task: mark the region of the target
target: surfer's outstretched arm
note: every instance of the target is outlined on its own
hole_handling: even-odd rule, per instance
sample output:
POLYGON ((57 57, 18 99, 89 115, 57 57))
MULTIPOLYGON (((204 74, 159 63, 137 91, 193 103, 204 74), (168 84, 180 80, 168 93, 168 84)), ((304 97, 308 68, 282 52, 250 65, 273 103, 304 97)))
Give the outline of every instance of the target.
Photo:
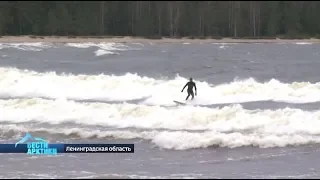
POLYGON ((195 95, 197 95, 197 90, 196 83, 194 83, 195 91, 195 95))
POLYGON ((183 88, 181 92, 183 92, 183 91, 188 84, 187 82, 186 84, 183 88))

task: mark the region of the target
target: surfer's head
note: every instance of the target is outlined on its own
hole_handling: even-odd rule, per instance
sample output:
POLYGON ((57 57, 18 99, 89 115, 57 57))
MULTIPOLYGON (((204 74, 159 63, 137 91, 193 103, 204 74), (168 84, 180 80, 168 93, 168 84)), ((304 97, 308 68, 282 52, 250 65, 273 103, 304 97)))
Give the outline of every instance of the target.
POLYGON ((192 83, 193 79, 192 78, 189 79, 192 83))

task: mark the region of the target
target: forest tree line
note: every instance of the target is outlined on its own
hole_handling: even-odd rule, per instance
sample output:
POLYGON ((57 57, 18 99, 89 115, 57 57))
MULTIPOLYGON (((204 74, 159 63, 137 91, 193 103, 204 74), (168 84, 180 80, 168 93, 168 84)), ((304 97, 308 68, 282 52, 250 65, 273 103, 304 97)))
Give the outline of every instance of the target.
POLYGON ((320 2, 316 1, 0 1, 0 35, 26 35, 89 36, 117 36, 170 37, 261 37, 289 36, 291 37, 306 36, 310 36, 314 37, 320 35, 320 2))

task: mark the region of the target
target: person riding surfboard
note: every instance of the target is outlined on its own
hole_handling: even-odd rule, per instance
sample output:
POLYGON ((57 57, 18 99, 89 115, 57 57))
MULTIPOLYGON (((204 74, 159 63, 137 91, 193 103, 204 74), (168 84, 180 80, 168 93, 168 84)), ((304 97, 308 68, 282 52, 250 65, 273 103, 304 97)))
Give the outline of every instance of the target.
POLYGON ((191 94, 192 98, 191 101, 192 99, 193 101, 194 97, 193 87, 195 87, 195 95, 197 95, 197 91, 196 84, 194 83, 192 78, 189 79, 189 80, 183 88, 181 92, 183 92, 186 86, 188 86, 187 92, 188 94, 185 100, 189 100, 188 99, 191 94))

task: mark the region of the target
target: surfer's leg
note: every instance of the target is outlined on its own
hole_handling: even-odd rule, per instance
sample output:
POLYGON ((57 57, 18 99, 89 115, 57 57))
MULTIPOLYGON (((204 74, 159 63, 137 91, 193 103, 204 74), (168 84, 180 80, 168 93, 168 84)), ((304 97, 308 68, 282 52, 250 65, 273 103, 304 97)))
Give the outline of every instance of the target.
POLYGON ((188 89, 187 93, 188 91, 188 98, 191 94, 192 99, 191 100, 195 99, 194 98, 194 94, 193 90, 189 89, 188 89))
POLYGON ((193 91, 188 89, 188 92, 187 90, 188 95, 186 99, 187 100, 191 94, 192 98, 194 95, 193 96, 193 91))
POLYGON ((185 100, 189 100, 188 99, 190 95, 190 93, 188 93, 188 95, 185 100))
POLYGON ((195 93, 191 92, 191 96, 192 96, 191 100, 195 99, 194 98, 194 94, 195 93))

